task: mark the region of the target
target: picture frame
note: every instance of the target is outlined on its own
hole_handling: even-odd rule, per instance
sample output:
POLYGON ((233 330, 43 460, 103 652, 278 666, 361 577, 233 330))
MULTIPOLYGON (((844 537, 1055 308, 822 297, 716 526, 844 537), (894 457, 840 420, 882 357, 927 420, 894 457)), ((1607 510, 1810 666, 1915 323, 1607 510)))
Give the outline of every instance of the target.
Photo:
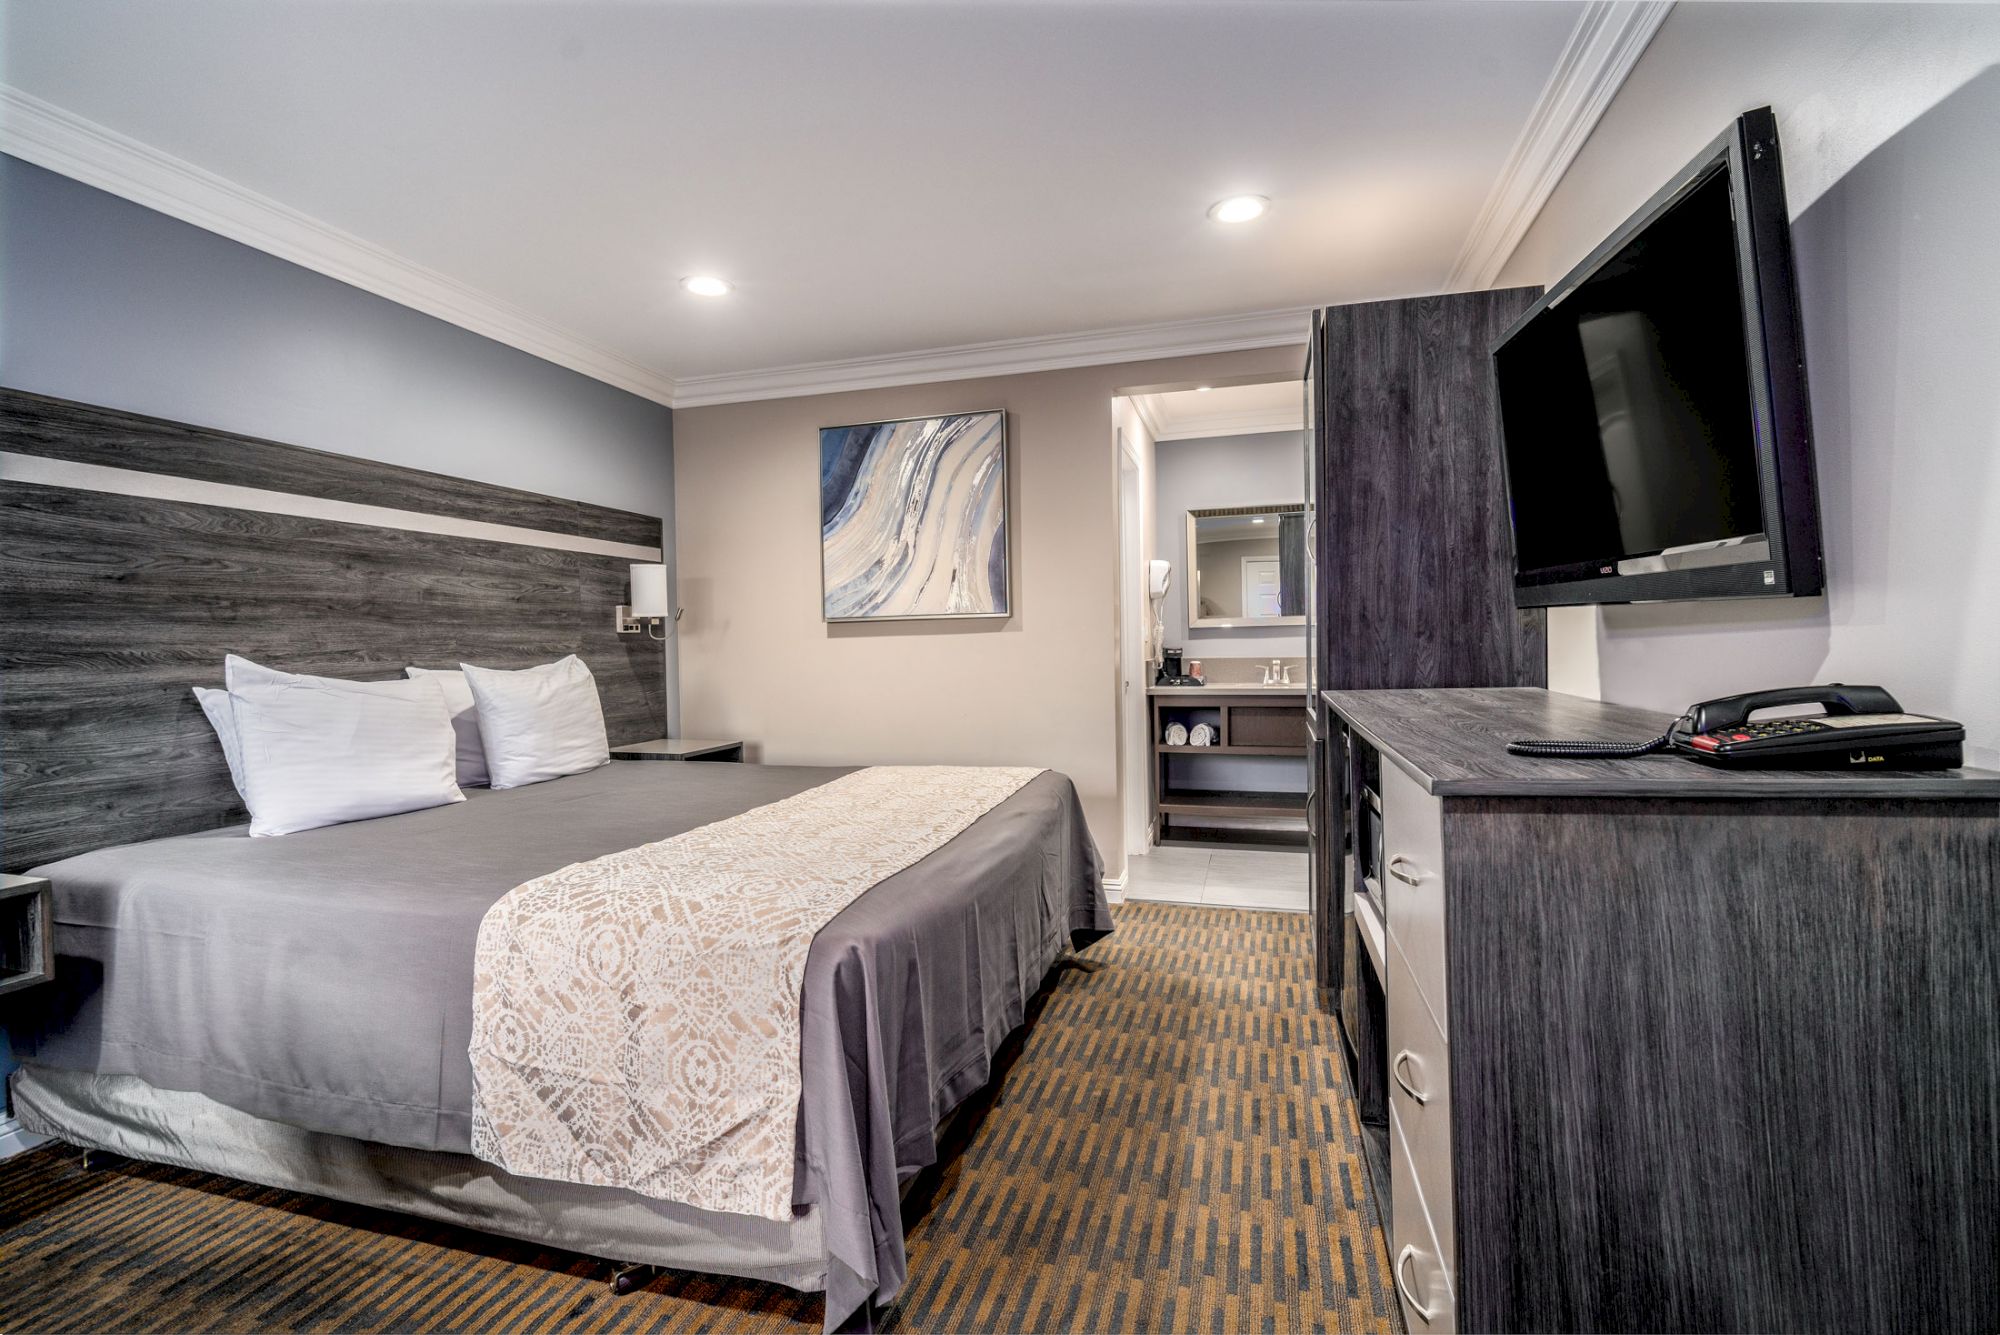
POLYGON ((997 409, 905 418, 820 428, 820 497, 822 613, 825 623, 1007 618, 1013 616, 1007 412, 997 409))

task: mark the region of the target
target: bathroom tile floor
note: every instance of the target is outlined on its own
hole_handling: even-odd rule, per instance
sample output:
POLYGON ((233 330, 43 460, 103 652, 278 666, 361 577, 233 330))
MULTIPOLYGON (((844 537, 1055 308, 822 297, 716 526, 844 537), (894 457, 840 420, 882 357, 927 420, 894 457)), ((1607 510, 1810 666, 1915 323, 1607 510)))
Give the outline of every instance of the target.
POLYGON ((1158 847, 1129 857, 1123 894, 1126 899, 1308 912, 1308 856, 1303 850, 1253 850, 1158 847))

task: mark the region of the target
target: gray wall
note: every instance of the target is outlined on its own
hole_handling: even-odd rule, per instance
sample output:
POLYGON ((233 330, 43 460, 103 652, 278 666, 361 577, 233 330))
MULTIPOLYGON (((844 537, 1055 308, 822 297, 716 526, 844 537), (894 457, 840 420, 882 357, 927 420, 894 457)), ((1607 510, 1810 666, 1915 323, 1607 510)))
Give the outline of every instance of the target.
POLYGON ((1967 725, 1972 763, 2000 767, 2000 296, 2000 259, 1992 250, 2000 221, 2000 74, 1989 73, 1925 115, 1877 150, 1796 219, 1794 227, 1811 382, 1829 594, 1824 598, 1778 604, 1603 608, 1598 655, 1604 697, 1667 707, 1742 689, 1816 680, 1885 684, 1908 708, 1957 718, 1967 725))
MULTIPOLYGON (((664 517, 663 548, 673 562, 672 410, 321 275, 10 157, 0 155, 0 383, 20 389, 664 517)), ((669 718, 678 719, 672 642, 667 661, 669 718)), ((0 1072, 10 1068, 0 1031, 0 1072)))
POLYGON ((1189 509, 1304 501, 1304 433, 1295 431, 1156 442, 1155 451, 1155 522, 1159 555, 1174 564, 1173 586, 1163 609, 1166 645, 1185 647, 1188 657, 1302 657, 1307 650, 1303 626, 1188 630, 1187 604, 1190 553, 1186 550, 1185 515, 1189 509))
POLYGON ((2000 295, 2000 173, 2000 13, 1945 6, 1684 6, 1678 6, 1528 237, 1506 281, 1550 281, 1573 263, 1734 114, 1767 101, 1777 113, 1786 158, 1814 422, 1828 586, 1824 598, 1570 609, 1551 619, 1551 685, 1594 691, 1606 699, 1676 711, 1690 701, 1768 686, 1831 681, 1882 683, 1910 709, 1958 718, 1968 727, 1968 763, 2000 768, 2000 295))
POLYGON ((348 454, 672 518, 672 410, 366 292, 10 157, 0 156, 0 375, 12 387, 348 454))
MULTIPOLYGON (((665 559, 674 563, 672 410, 288 262, 5 155, 0 155, 0 381, 9 387, 663 517, 665 559)), ((670 718, 678 721, 674 646, 667 648, 670 718)))

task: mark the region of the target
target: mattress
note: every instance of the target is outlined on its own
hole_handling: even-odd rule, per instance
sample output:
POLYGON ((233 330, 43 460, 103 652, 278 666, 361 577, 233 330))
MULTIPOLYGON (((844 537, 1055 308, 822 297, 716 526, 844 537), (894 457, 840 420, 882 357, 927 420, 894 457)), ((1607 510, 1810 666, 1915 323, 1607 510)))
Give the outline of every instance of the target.
MULTIPOLYGON (((241 827, 100 850, 36 869, 54 884, 59 975, 15 1034, 16 1054, 34 1065, 101 1075, 131 1075, 158 1089, 191 1091, 252 1116, 327 1135, 411 1149, 464 1153, 470 1146, 472 957, 485 909, 518 884, 575 862, 673 835, 806 790, 847 771, 823 768, 615 762, 588 773, 503 792, 471 790, 468 802, 270 839, 251 839, 241 827)), ((1051 771, 1033 780, 935 853, 862 894, 815 937, 804 976, 796 1204, 821 1215, 830 1326, 866 1301, 889 1302, 905 1276, 897 1183, 934 1160, 936 1121, 987 1079, 991 1059, 1065 945, 1084 944, 1111 929, 1098 861, 1072 783, 1051 771)))
POLYGON ((616 1189, 517 1176, 475 1158, 339 1137, 252 1116, 194 1092, 160 1090, 132 1076, 92 1074, 31 1064, 12 1077, 13 1107, 24 1126, 78 1146, 392 1211, 602 1257, 622 1265, 649 1264, 702 1273, 721 1273, 815 1292, 825 1287, 826 1251, 819 1211, 808 1207, 787 1223, 713 1212, 616 1189))

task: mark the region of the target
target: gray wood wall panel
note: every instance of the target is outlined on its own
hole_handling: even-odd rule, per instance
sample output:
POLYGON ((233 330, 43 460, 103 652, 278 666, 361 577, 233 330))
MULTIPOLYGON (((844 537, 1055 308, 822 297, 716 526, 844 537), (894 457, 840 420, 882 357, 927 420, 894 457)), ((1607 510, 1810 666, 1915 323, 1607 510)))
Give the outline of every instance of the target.
POLYGON ((2000 1330, 2000 900, 2000 802, 1519 800, 1445 799, 1460 1323, 1463 1330, 2000 1330))
MULTIPOLYGON (((22 483, 0 483, 0 601, 0 866, 15 871, 93 848, 236 823, 244 818, 214 737, 188 688, 221 684, 222 657, 232 651, 280 669, 361 678, 397 676, 405 665, 522 667, 577 652, 597 677, 613 745, 665 734, 665 664, 657 642, 613 630, 612 608, 627 599, 628 560, 520 545, 22 483)), ((405 490, 411 470, 342 459, 340 464, 392 474, 388 487, 368 495, 344 480, 341 498, 542 528, 616 541, 640 541, 632 519, 644 519, 656 544, 660 520, 555 501, 570 517, 559 524, 531 502, 502 504, 507 490, 471 484, 469 508, 447 510, 405 490)), ((226 471, 228 438, 208 432, 195 453, 221 480, 246 481, 226 471)), ((178 451, 146 443, 151 420, 113 413, 142 449, 171 464, 178 451)), ((308 475, 256 484, 332 496, 308 475)), ((262 468, 291 448, 247 441, 246 451, 262 468)))
POLYGON ((661 545, 661 518, 353 457, 346 456, 9 389, 0 389, 0 450, 358 503, 653 547, 661 545))

